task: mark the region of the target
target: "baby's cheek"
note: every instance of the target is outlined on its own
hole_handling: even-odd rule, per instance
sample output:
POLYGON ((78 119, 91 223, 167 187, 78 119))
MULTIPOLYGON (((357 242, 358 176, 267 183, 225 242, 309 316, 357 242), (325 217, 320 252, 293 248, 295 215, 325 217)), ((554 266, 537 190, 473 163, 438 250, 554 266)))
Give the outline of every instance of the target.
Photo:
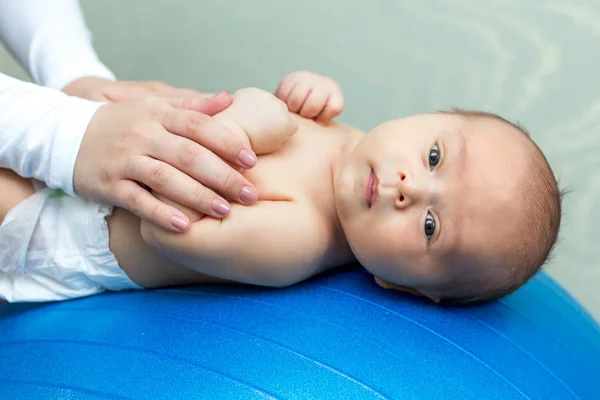
POLYGON ((371 235, 369 246, 375 265, 381 266, 381 277, 387 277, 392 283, 409 286, 416 286, 422 283, 437 280, 435 268, 433 268, 431 256, 426 247, 425 238, 419 231, 414 229, 414 225, 409 217, 403 217, 395 221, 391 215, 388 221, 380 223, 378 230, 371 235))

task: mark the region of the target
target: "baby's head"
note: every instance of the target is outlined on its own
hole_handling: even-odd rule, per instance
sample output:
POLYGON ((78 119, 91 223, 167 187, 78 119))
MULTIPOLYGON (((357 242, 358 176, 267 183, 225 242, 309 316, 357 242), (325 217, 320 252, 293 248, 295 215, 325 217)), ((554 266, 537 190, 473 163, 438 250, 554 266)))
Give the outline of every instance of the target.
POLYGON ((343 229, 354 254, 364 267, 374 275, 381 286, 425 295, 437 301, 460 303, 483 302, 501 297, 514 291, 535 274, 547 259, 557 239, 561 216, 561 194, 551 169, 544 155, 523 129, 495 115, 482 112, 456 110, 415 116, 381 124, 362 139, 346 158, 335 182, 336 204, 343 229))

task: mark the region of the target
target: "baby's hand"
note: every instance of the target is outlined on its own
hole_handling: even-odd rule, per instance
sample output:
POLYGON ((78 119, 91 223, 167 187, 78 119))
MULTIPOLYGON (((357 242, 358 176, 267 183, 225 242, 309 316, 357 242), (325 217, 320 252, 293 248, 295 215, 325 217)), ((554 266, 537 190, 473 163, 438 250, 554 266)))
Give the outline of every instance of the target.
POLYGON ((285 103, 267 91, 251 87, 238 90, 233 96, 233 102, 228 108, 216 115, 215 119, 233 132, 248 139, 255 154, 267 154, 278 150, 298 129, 298 122, 289 112, 285 103))
POLYGON ((290 112, 298 113, 302 117, 314 119, 318 122, 326 123, 342 113, 344 106, 344 100, 341 88, 333 79, 322 76, 315 73, 304 71, 299 71, 290 74, 283 78, 278 87, 275 93, 277 97, 286 103, 290 112))

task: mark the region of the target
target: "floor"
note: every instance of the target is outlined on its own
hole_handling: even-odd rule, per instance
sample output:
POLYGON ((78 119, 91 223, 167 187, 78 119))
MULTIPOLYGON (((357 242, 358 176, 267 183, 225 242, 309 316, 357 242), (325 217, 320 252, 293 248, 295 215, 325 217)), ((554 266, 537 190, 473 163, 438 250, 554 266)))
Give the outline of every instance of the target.
MULTIPOLYGON (((334 77, 344 88, 347 107, 341 120, 366 130, 387 119, 454 106, 492 111, 524 125, 547 155, 563 187, 572 191, 564 200, 564 221, 559 244, 546 270, 566 287, 600 321, 600 0, 432 0, 426 1, 394 0, 308 0, 296 2, 278 0, 201 2, 172 2, 156 0, 133 2, 83 0, 83 6, 100 57, 122 79, 158 79, 176 85, 208 91, 233 90, 246 85, 274 89, 279 79, 292 70, 307 69, 334 77)), ((25 78, 25 73, 4 53, 0 53, 0 71, 25 78)))

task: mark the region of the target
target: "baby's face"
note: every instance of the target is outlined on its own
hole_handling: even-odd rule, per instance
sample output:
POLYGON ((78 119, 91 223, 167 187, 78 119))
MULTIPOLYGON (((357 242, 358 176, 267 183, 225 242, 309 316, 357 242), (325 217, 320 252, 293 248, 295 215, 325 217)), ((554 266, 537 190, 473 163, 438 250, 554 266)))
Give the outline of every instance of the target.
POLYGON ((510 249, 518 243, 518 224, 519 208, 517 191, 524 187, 522 180, 528 166, 528 143, 526 138, 509 124, 490 118, 476 118, 450 114, 425 114, 384 123, 365 136, 348 156, 335 181, 336 204, 343 229, 354 253, 363 266, 381 280, 412 288, 432 297, 445 296, 438 289, 467 274, 477 281, 485 282, 494 277, 510 249))

